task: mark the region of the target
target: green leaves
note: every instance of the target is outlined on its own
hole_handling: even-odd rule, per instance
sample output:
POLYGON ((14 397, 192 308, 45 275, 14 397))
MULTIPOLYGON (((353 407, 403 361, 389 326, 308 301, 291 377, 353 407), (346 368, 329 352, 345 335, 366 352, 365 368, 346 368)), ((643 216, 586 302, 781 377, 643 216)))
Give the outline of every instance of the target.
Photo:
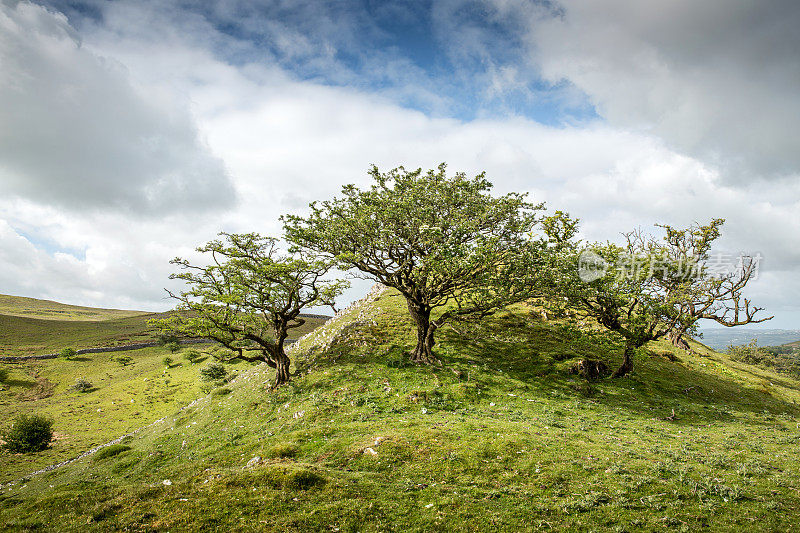
MULTIPOLYGON (((626 234, 625 246, 598 243, 582 246, 575 245, 566 253, 554 293, 564 295, 568 303, 596 320, 603 326, 622 335, 629 347, 637 348, 670 332, 681 334, 691 331, 702 318, 712 319, 729 326, 759 321, 753 317, 759 310, 740 295, 753 273, 753 263, 744 262, 739 271, 717 276, 707 265, 712 244, 721 234, 722 219, 714 219, 707 225, 694 224, 682 230, 666 225, 656 225, 665 231, 662 240, 637 230, 626 234)), ((569 233, 569 225, 552 224, 547 226, 552 234, 569 233)))
POLYGON ((304 321, 299 315, 303 308, 311 306, 331 305, 348 283, 341 280, 327 280, 326 276, 332 266, 332 261, 301 253, 281 254, 277 247, 277 240, 254 233, 240 234, 220 233, 221 239, 212 240, 196 250, 210 256, 207 265, 194 265, 185 259, 177 258, 171 262, 181 270, 170 277, 186 281, 186 289, 179 294, 169 294, 179 301, 177 313, 157 323, 161 330, 181 335, 211 338, 240 354, 251 349, 262 352, 264 361, 274 363, 284 359, 283 344, 289 329, 302 325, 304 321))
POLYGON ((308 217, 288 216, 283 217, 287 239, 295 244, 296 248, 315 252, 338 262, 342 267, 357 270, 364 276, 399 290, 406 298, 419 327, 419 343, 424 341, 430 326, 434 329, 453 316, 487 314, 500 307, 528 298, 537 290, 548 247, 547 239, 532 237, 538 222, 536 214, 543 207, 528 202, 525 194, 511 193, 497 197, 490 195, 492 186, 483 173, 471 178, 460 172, 448 177, 445 164, 441 164, 437 169, 408 171, 401 167, 382 173, 374 165, 369 172, 375 183, 364 191, 351 184, 342 188, 342 197, 311 204, 308 217), (446 310, 429 324, 430 310, 447 306, 446 310))
POLYGON ((314 251, 335 259, 347 268, 355 268, 382 283, 396 288, 408 297, 430 306, 441 306, 459 294, 459 301, 464 302, 474 290, 485 297, 487 285, 514 281, 511 271, 512 260, 532 251, 526 236, 536 225, 535 212, 542 207, 527 202, 524 194, 512 193, 496 198, 488 194, 492 186, 483 174, 470 179, 460 172, 449 178, 443 163, 436 169, 423 173, 421 169, 406 171, 403 166, 382 174, 374 165, 369 171, 375 182, 369 189, 361 190, 350 184, 342 189, 342 197, 311 205, 309 217, 284 216, 287 238, 300 248, 314 251))

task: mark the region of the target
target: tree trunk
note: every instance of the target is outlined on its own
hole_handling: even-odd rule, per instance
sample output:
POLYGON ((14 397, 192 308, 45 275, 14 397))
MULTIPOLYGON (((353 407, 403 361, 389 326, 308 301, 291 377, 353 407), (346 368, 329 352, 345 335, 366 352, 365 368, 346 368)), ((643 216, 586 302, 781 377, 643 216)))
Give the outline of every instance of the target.
POLYGON ((407 303, 409 311, 417 326, 417 343, 415 348, 411 355, 411 360, 417 363, 426 364, 432 364, 438 361, 432 351, 435 342, 434 333, 436 326, 430 322, 430 309, 407 298, 407 303))
POLYGON ((683 336, 683 332, 675 330, 671 330, 668 334, 668 338, 672 345, 685 351, 691 354, 695 353, 694 352, 686 340, 683 336))
POLYGON ((621 365, 613 375, 612 377, 615 378, 622 377, 633 370, 633 362, 632 358, 633 356, 634 348, 632 344, 626 343, 624 351, 623 362, 621 365))
POLYGON ((284 352, 282 347, 279 347, 275 356, 276 366, 276 377, 274 385, 274 389, 290 381, 290 374, 289 372, 291 360, 284 352))

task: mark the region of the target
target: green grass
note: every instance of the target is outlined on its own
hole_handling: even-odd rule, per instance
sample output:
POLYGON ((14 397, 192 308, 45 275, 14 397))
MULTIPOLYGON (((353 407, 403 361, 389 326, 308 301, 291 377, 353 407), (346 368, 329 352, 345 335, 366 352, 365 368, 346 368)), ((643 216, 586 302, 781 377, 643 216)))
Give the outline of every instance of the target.
MULTIPOLYGON (((123 345, 156 340, 157 331, 147 323, 150 319, 162 317, 166 314, 149 314, 133 317, 92 322, 84 321, 46 320, 0 315, 0 356, 38 355, 58 352, 65 347, 71 347, 77 349, 123 345)), ((301 335, 324 323, 319 319, 309 318, 303 326, 293 331, 293 334, 301 335)))
MULTIPOLYGON (((618 365, 620 352, 613 341, 558 322, 544 322, 531 306, 517 306, 479 323, 459 323, 442 329, 436 347, 445 364, 442 368, 401 365, 403 352, 412 346, 412 329, 400 296, 386 292, 377 302, 364 305, 308 335, 295 350, 296 375, 291 385, 269 392, 273 371, 263 364, 240 372, 223 394, 210 394, 191 407, 121 443, 131 448, 95 461, 92 457, 0 490, 0 523, 8 530, 86 531, 95 530, 388 531, 519 531, 542 529, 579 531, 730 530, 781 531, 797 530, 800 480, 799 383, 791 378, 732 361, 698 345, 699 356, 675 352, 663 342, 636 358, 636 370, 627 378, 589 383, 567 371, 574 361, 588 356, 618 365)), ((162 372, 158 354, 150 356, 162 372)))
POLYGON ((140 311, 93 308, 64 304, 52 301, 24 297, 5 295, 0 295, 0 315, 34 318, 79 321, 91 321, 115 319, 150 314, 144 311, 140 311))
MULTIPOLYGON (((74 457, 86 450, 143 426, 170 413, 204 394, 199 374, 200 363, 193 365, 184 361, 168 369, 163 366, 162 359, 169 352, 163 348, 150 348, 129 352, 81 355, 70 361, 58 359, 9 364, 10 376, 0 387, 0 434, 17 414, 37 413, 54 418, 56 441, 47 451, 30 455, 0 454, 0 483, 6 482, 43 467, 74 457), (88 380, 95 388, 89 392, 81 393, 72 388, 78 378, 88 380), (122 353, 130 355, 134 361, 124 367, 112 359, 122 353)), ((242 362, 228 366, 230 370, 242 371, 251 365, 242 362)))
POLYGON ((133 317, 94 321, 82 321, 39 319, 4 315, 0 315, 0 356, 37 355, 58 352, 67 346, 77 349, 110 346, 153 341, 157 332, 148 325, 148 320, 160 316, 155 314, 148 314, 133 317))
MULTIPOLYGON (((43 414, 56 420, 56 441, 49 449, 34 455, 0 454, 0 484, 28 473, 76 456, 88 449, 151 423, 208 392, 199 375, 199 369, 210 361, 211 345, 193 345, 173 354, 163 346, 131 351, 79 355, 71 360, 55 359, 0 363, 8 375, 0 384, 0 436, 17 414, 43 414), (82 393, 72 389, 79 378, 90 382, 94 389, 82 393), (181 356, 188 349, 198 350, 202 354, 194 365, 181 356), (121 356, 131 357, 131 363, 124 366, 115 360, 121 356), (163 361, 166 355, 175 361, 166 369, 163 361)), ((57 352, 64 347, 83 348, 120 345, 155 340, 156 331, 148 325, 148 320, 161 315, 149 314, 101 320, 52 320, 0 315, 0 355, 28 355, 57 352)), ((249 363, 235 361, 226 365, 229 372, 237 372, 250 367, 249 363)), ((319 319, 310 319, 298 330, 302 333, 310 331, 323 322, 319 319)), ((44 301, 40 307, 45 309, 60 305, 44 301)), ((35 299, 30 307, 38 308, 35 299)))

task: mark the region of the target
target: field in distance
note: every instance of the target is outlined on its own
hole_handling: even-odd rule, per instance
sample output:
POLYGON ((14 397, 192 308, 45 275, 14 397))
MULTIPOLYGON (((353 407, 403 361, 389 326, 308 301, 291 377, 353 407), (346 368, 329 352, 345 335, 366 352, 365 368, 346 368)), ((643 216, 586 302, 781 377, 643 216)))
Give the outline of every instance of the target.
MULTIPOLYGON (((154 341, 158 332, 148 323, 151 319, 164 317, 168 314, 142 311, 99 309, 82 307, 23 297, 0 295, 0 356, 26 356, 56 353, 67 347, 78 349, 116 346, 154 341)), ((325 318, 305 317, 307 323, 291 332, 299 337, 324 323, 325 318)))
POLYGON ((69 321, 94 321, 114 319, 152 314, 146 311, 93 308, 64 304, 58 302, 18 296, 0 295, 0 315, 45 319, 53 319, 69 321))

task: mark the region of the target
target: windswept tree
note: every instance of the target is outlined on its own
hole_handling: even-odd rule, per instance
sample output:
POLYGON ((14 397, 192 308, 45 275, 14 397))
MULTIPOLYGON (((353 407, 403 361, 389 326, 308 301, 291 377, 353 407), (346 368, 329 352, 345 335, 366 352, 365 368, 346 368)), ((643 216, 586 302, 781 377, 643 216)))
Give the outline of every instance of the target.
POLYGON ((429 364, 438 361, 433 352, 436 330, 454 317, 485 316, 504 306, 529 298, 537 286, 536 278, 547 251, 546 239, 534 239, 531 234, 538 222, 536 214, 543 206, 528 203, 524 194, 511 193, 497 197, 490 195, 492 186, 482 173, 471 179, 461 172, 448 178, 445 163, 437 169, 406 171, 403 166, 382 174, 374 165, 369 172, 375 183, 368 189, 362 190, 353 185, 344 186, 341 198, 311 204, 308 217, 289 216, 283 217, 287 239, 299 247, 336 260, 345 268, 358 269, 359 275, 396 289, 405 297, 410 315, 417 326, 417 344, 410 358, 416 362, 429 364))
POLYGON ((623 247, 609 243, 577 246, 569 255, 555 289, 566 297, 565 303, 624 339, 623 362, 613 376, 622 377, 632 370, 634 352, 649 342, 671 334, 693 331, 700 319, 707 318, 732 326, 769 319, 756 319, 755 314, 760 310, 741 295, 745 285, 752 277, 752 263, 745 278, 734 273, 722 275, 708 264, 710 246, 720 235, 721 219, 714 219, 707 225, 693 224, 690 228, 678 230, 669 226, 659 225, 667 233, 662 240, 638 231, 625 234, 626 243, 623 247))
POLYGON ((720 229, 724 223, 724 219, 714 219, 707 225, 692 224, 689 228, 677 229, 667 225, 658 225, 665 230, 665 253, 672 261, 687 265, 686 269, 697 274, 687 279, 677 278, 668 290, 677 295, 682 305, 681 312, 683 317, 669 333, 668 337, 672 344, 687 351, 692 351, 685 337, 686 333, 694 333, 700 319, 712 320, 725 327, 732 327, 771 320, 773 316, 756 318, 763 308, 755 306, 743 293, 746 286, 758 272, 759 263, 757 258, 744 254, 736 258, 729 256, 711 256, 711 243, 720 236, 720 229))
POLYGON ((346 286, 346 282, 325 280, 331 266, 330 261, 309 257, 300 253, 282 254, 278 251, 276 239, 255 234, 233 234, 221 233, 223 240, 213 240, 196 250, 210 255, 208 265, 193 265, 187 259, 176 258, 170 262, 182 270, 170 276, 171 279, 182 279, 188 288, 178 294, 168 291, 169 295, 179 301, 176 314, 157 322, 163 333, 212 339, 235 351, 238 357, 253 361, 260 360, 276 369, 275 387, 290 380, 290 360, 283 348, 291 330, 306 323, 300 315, 302 309, 312 306, 330 306, 346 286))

